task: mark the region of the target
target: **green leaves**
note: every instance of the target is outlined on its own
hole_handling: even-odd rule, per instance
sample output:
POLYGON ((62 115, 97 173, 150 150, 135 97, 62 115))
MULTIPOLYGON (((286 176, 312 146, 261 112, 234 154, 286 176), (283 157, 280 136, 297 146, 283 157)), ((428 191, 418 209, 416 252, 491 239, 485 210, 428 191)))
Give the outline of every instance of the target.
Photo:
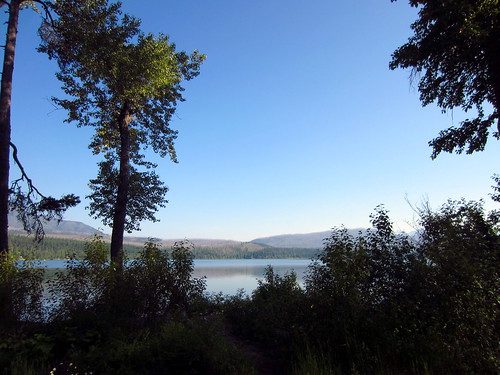
POLYGON ((355 366, 361 365, 365 373, 373 373, 369 366, 382 364, 386 366, 396 358, 435 373, 496 373, 498 368, 498 343, 496 330, 498 318, 498 296, 500 292, 498 269, 498 258, 500 254, 500 238, 496 231, 498 216, 486 216, 481 202, 462 201, 450 201, 436 211, 424 209, 419 211, 421 230, 412 238, 406 235, 394 233, 386 210, 379 206, 371 217, 373 228, 354 237, 344 229, 336 229, 325 243, 325 248, 311 268, 306 283, 306 293, 311 299, 311 313, 319 319, 313 322, 314 331, 310 333, 314 339, 330 343, 333 351, 347 350, 345 358, 355 358, 355 366))
MULTIPOLYGON (((470 153, 483 150, 489 137, 489 128, 499 119, 500 97, 500 61, 498 55, 500 48, 500 5, 498 1, 484 0, 464 1, 444 1, 426 0, 424 1, 410 1, 411 6, 419 7, 419 17, 411 26, 414 33, 407 43, 399 48, 393 53, 389 68, 411 68, 414 76, 421 75, 418 86, 421 101, 424 106, 434 102, 445 111, 458 107, 466 111, 473 110, 477 112, 476 117, 463 122, 459 128, 451 128, 441 132, 439 136, 428 144, 433 148, 432 159, 442 152, 470 153), (484 110, 491 105, 493 110, 487 115, 484 110)), ((494 136, 498 139, 499 135, 495 132, 494 136)))
MULTIPOLYGON (((125 229, 128 233, 134 230, 139 230, 140 222, 144 220, 157 221, 154 214, 159 207, 165 207, 167 201, 164 197, 168 189, 160 179, 158 175, 153 171, 138 172, 136 168, 132 168, 130 174, 130 181, 125 229)), ((115 162, 111 159, 107 159, 99 163, 99 172, 97 178, 90 180, 89 186, 93 191, 88 197, 91 201, 88 207, 90 211, 90 215, 96 218, 101 218, 105 225, 112 225, 114 216, 116 194, 118 187, 118 170, 115 166, 115 162)))
POLYGON ((129 126, 137 131, 136 141, 143 146, 149 146, 163 157, 169 155, 172 160, 176 161, 174 142, 177 133, 168 126, 178 101, 183 101, 181 82, 197 76, 205 56, 195 51, 190 55, 175 51, 175 46, 166 35, 143 34, 139 30, 139 21, 133 17, 122 14, 118 4, 109 5, 103 0, 93 2, 64 0, 59 2, 53 7, 59 18, 54 27, 45 26, 41 33, 44 42, 39 49, 58 61, 61 70, 57 75, 69 99, 54 99, 55 103, 68 111, 67 122, 74 122, 79 126, 93 126, 97 128, 91 147, 95 153, 118 148, 116 123, 119 111, 125 102, 129 103, 133 119, 129 126))
MULTIPOLYGON (((55 103, 68 111, 67 122, 73 122, 80 126, 93 126, 96 130, 89 146, 94 154, 104 154, 106 160, 100 163, 98 177, 89 182, 93 193, 88 196, 92 201, 89 206, 92 216, 102 218, 104 225, 118 224, 113 227, 113 232, 138 230, 141 220, 156 220, 153 213, 168 202, 164 198, 167 189, 154 172, 137 170, 137 166, 151 168, 155 165, 144 160, 143 149, 150 148, 162 157, 169 156, 172 161, 178 162, 174 144, 178 132, 171 129, 169 123, 179 101, 183 101, 181 82, 198 76, 200 66, 205 57, 196 51, 191 55, 175 51, 175 46, 165 34, 156 35, 141 33, 139 20, 121 12, 119 3, 109 4, 107 0, 60 0, 52 7, 58 18, 53 25, 45 25, 41 30, 43 41, 40 50, 57 60, 61 69, 57 76, 67 97, 60 99, 54 99, 55 103), (126 220, 122 215, 126 210, 126 220)), ((118 236, 113 237, 111 254, 120 246, 118 236)))

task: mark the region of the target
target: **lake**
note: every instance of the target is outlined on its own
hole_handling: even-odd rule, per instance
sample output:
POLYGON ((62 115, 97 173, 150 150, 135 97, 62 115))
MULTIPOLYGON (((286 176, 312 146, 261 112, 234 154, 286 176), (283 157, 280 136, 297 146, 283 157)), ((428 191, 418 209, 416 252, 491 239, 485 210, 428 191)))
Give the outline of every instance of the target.
MULTIPOLYGON (((247 293, 251 293, 258 285, 258 280, 263 280, 264 269, 270 264, 274 269, 274 271, 282 275, 293 270, 296 272, 299 283, 303 283, 305 271, 312 260, 303 259, 225 259, 223 260, 194 260, 195 269, 193 273, 194 277, 199 278, 205 276, 207 285, 206 292, 211 293, 220 293, 232 295, 237 293, 239 289, 243 289, 247 293)), ((50 260, 40 262, 42 266, 51 269, 65 267, 66 261, 62 260, 50 260)))

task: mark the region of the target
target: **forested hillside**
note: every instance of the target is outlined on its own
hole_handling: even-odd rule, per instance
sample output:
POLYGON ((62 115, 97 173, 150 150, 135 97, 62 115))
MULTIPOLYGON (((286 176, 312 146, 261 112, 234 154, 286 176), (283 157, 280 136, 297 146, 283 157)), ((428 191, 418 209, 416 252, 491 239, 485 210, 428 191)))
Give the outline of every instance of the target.
MULTIPOLYGON (((228 242, 228 244, 221 244, 209 246, 194 245, 193 254, 196 259, 271 259, 290 258, 311 259, 319 250, 308 248, 282 248, 262 245, 258 245, 251 243, 228 242)), ((22 257, 39 259, 43 260, 72 258, 79 259, 83 257, 86 241, 68 238, 46 237, 39 243, 34 242, 32 237, 28 237, 24 235, 12 234, 9 237, 11 249, 22 257)), ((143 246, 139 245, 125 244, 124 249, 128 258, 135 259, 143 246)), ((169 251, 173 244, 168 243, 163 245, 164 250, 169 251)))

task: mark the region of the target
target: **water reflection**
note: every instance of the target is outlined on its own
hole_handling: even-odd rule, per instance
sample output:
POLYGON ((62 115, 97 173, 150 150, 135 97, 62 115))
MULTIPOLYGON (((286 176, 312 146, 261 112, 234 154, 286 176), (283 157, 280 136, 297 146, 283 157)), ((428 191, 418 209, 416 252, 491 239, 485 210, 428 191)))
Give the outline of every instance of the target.
POLYGON ((303 284, 304 274, 311 260, 290 260, 261 259, 257 260, 195 260, 195 266, 194 277, 207 276, 207 292, 212 293, 222 292, 224 294, 235 295, 239 289, 243 289, 247 293, 251 293, 258 285, 258 280, 262 280, 265 269, 268 265, 273 266, 274 271, 282 275, 293 270, 297 275, 299 283, 303 284))
MULTIPOLYGON (((211 293, 220 293, 232 295, 237 293, 239 289, 243 289, 247 293, 251 293, 258 285, 257 279, 262 280, 265 269, 268 265, 273 266, 274 271, 282 275, 293 270, 297 275, 299 283, 303 283, 305 272, 311 261, 302 259, 298 260, 278 259, 240 259, 236 260, 194 260, 195 269, 193 275, 195 277, 201 277, 206 276, 207 286, 206 292, 211 293)), ((61 260, 40 261, 41 266, 50 270, 47 274, 54 275, 54 269, 64 269, 67 261, 61 260)))

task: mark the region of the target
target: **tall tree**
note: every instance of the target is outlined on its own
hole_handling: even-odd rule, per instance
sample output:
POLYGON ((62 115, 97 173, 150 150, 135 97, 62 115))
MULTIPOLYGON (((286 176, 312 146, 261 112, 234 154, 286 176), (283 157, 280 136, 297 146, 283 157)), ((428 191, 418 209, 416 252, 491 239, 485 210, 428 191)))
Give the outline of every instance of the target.
POLYGON ((120 266, 123 260, 123 232, 138 229, 141 219, 154 219, 154 212, 166 203, 164 196, 167 189, 152 169, 157 165, 146 160, 140 150, 149 147, 162 157, 169 155, 172 161, 177 162, 174 144, 177 133, 169 127, 169 122, 176 109, 177 102, 183 100, 181 82, 198 76, 200 65, 206 57, 195 50, 191 55, 175 51, 175 46, 165 34, 157 36, 141 33, 137 19, 121 12, 119 3, 108 4, 107 0, 86 1, 82 0, 64 0, 56 2, 53 8, 58 17, 54 25, 42 31, 44 43, 41 49, 57 60, 61 69, 57 76, 63 84, 63 89, 70 99, 54 99, 57 104, 68 111, 67 122, 76 122, 78 126, 94 126, 96 131, 90 146, 94 154, 104 154, 104 160, 99 165, 98 179, 91 180, 90 214, 103 219, 104 224, 112 226, 111 259, 120 266))
POLYGON ((497 131, 493 133, 494 138, 500 139, 500 2, 496 0, 409 0, 410 5, 419 9, 419 18, 410 26, 415 33, 407 42, 393 53, 389 68, 411 68, 414 77, 420 77, 419 85, 420 99, 424 106, 435 101, 444 111, 459 107, 466 111, 473 109, 477 112, 475 117, 461 122, 460 127, 452 127, 441 132, 428 144, 433 148, 432 159, 442 152, 472 153, 483 150, 487 142, 491 126, 497 121, 497 131))
POLYGON ((38 11, 35 5, 40 5, 44 10, 45 20, 49 19, 48 2, 39 0, 30 1, 26 0, 0 0, 0 8, 6 7, 6 11, 8 15, 6 39, 4 50, 4 57, 1 81, 0 100, 0 256, 7 254, 9 249, 8 240, 8 214, 11 209, 16 210, 28 233, 34 232, 38 240, 43 237, 43 221, 55 218, 61 220, 62 214, 66 209, 79 203, 79 198, 71 194, 65 196, 58 200, 51 197, 47 197, 40 193, 26 173, 18 158, 17 149, 11 141, 11 105, 13 74, 19 15, 21 9, 30 6, 38 11), (10 152, 13 148, 13 157, 21 172, 21 177, 13 181, 9 187, 10 159, 10 152), (25 184, 27 191, 22 190, 25 184))

